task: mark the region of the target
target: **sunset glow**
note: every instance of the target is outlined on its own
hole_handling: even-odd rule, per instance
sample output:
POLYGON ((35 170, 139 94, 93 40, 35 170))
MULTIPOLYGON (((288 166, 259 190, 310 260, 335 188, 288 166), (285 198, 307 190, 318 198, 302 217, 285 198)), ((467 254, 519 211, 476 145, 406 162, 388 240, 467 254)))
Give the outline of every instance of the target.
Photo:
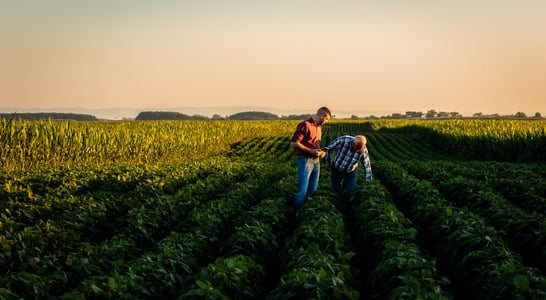
POLYGON ((250 106, 314 110, 321 105, 329 105, 332 110, 383 111, 456 111, 464 114, 477 112, 506 114, 546 112, 546 2, 529 0, 517 1, 459 1, 449 4, 419 1, 406 4, 402 1, 384 1, 364 4, 359 1, 184 1, 184 5, 173 1, 98 1, 86 4, 69 4, 65 1, 0 1, 0 107, 75 107, 98 108, 116 107, 161 108, 193 106, 250 106))

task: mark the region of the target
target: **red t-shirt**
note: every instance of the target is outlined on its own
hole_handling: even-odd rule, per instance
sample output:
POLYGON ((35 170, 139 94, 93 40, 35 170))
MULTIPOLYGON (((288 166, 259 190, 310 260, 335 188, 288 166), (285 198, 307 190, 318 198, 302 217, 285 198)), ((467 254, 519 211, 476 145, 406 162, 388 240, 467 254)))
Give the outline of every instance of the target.
MULTIPOLYGON (((321 126, 315 123, 312 117, 307 120, 303 121, 299 123, 295 132, 293 136, 292 141, 299 141, 303 145, 311 149, 316 149, 320 148, 321 136, 321 126)), ((294 148, 294 154, 297 155, 309 155, 309 154, 298 149, 294 148)))

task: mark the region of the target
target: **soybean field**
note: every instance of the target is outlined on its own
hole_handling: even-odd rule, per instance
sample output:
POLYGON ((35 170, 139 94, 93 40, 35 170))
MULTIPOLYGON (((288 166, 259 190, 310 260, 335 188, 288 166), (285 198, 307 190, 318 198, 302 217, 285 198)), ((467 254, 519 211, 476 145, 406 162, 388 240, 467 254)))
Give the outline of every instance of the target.
POLYGON ((134 121, 112 122, 30 121, 0 119, 0 299, 498 299, 546 299, 546 138, 544 121, 492 120, 333 120, 323 126, 322 147, 341 135, 366 135, 374 181, 366 183, 361 165, 355 192, 342 196, 332 193, 329 174, 322 166, 318 190, 296 212, 291 205, 297 189, 297 168, 289 141, 299 121, 134 121))

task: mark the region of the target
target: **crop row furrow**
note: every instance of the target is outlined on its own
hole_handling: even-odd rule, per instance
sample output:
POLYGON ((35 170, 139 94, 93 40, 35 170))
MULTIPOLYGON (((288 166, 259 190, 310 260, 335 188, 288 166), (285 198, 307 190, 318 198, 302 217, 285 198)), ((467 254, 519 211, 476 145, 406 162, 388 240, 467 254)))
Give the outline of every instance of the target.
POLYGON ((546 207, 546 188, 544 184, 544 177, 537 173, 531 168, 526 168, 520 164, 516 164, 489 162, 471 162, 463 164, 453 162, 443 161, 426 163, 427 169, 435 169, 429 176, 433 176, 438 179, 443 178, 460 176, 479 181, 500 193, 513 204, 530 212, 535 211, 540 213, 545 211, 546 207))
POLYGON ((377 153, 379 154, 387 160, 392 161, 402 161, 402 159, 398 156, 390 151, 392 149, 390 149, 384 144, 380 138, 378 138, 378 134, 369 134, 367 137, 368 143, 372 144, 375 149, 378 152, 370 154, 374 155, 377 153))
MULTIPOLYGON (((190 203, 178 200, 185 197, 184 191, 195 191, 211 189, 216 193, 227 190, 234 176, 224 176, 231 172, 229 168, 224 168, 224 172, 218 173, 209 179, 207 185, 201 180, 186 186, 173 197, 163 194, 168 189, 163 179, 158 181, 136 179, 105 181, 105 186, 117 185, 121 187, 109 193, 107 189, 94 192, 87 191, 81 195, 76 195, 81 191, 72 191, 76 196, 54 200, 47 195, 43 196, 58 210, 67 202, 61 213, 51 214, 54 219, 33 218, 34 223, 27 226, 10 226, 9 222, 5 222, 3 244, 8 245, 1 257, 0 265, 7 267, 1 269, 9 271, 42 269, 42 263, 47 264, 48 260, 39 259, 43 257, 53 257, 62 261, 79 249, 84 252, 80 256, 88 256, 90 261, 94 259, 89 253, 104 253, 98 249, 106 247, 118 251, 123 249, 118 247, 110 248, 108 239, 121 240, 128 244, 139 244, 141 252, 153 246, 154 240, 162 235, 154 228, 163 228, 162 224, 179 223, 189 211, 190 203), (126 182, 133 190, 128 196, 117 198, 126 182)), ((139 251, 130 250, 132 255, 138 255, 139 251)), ((4 221, 9 220, 9 216, 3 215, 4 221)), ((67 263, 69 269, 73 269, 72 263, 67 263)), ((175 176, 168 180, 177 181, 175 176)), ((104 179, 109 180, 109 175, 104 179)), ((245 172, 243 168, 240 172, 245 172)))
MULTIPOLYGON (((170 298, 180 296, 183 291, 191 290, 203 267, 215 259, 216 255, 221 252, 221 246, 235 230, 233 221, 245 214, 248 218, 247 211, 267 194, 274 196, 278 193, 283 193, 283 190, 274 191, 262 188, 271 184, 283 177, 285 170, 269 168, 270 172, 257 177, 249 177, 237 188, 215 196, 208 195, 217 199, 196 206, 193 211, 179 228, 173 228, 169 235, 159 242, 158 249, 145 253, 140 257, 128 263, 126 271, 108 275, 92 276, 82 281, 76 290, 72 291, 69 295, 84 294, 91 297, 99 297, 131 295, 137 298, 148 297, 152 295, 170 298)), ((263 166, 254 165, 255 169, 263 166)))
POLYGON ((361 269, 363 280, 367 275, 365 289, 372 298, 389 299, 450 299, 454 297, 444 290, 449 284, 449 279, 441 276, 435 265, 435 260, 431 260, 424 257, 421 252, 416 237, 417 231, 408 220, 395 206, 387 189, 380 184, 372 183, 361 189, 350 198, 350 208, 351 230, 361 258, 361 269))
MULTIPOLYGON (((44 251, 36 247, 30 247, 24 242, 4 241, 13 248, 2 256, 3 263, 18 263, 19 267, 14 266, 5 269, 11 271, 1 280, 7 284, 19 287, 13 291, 26 292, 25 286, 39 284, 39 280, 32 282, 24 279, 27 274, 46 274, 56 272, 60 274, 58 279, 54 280, 49 289, 42 288, 38 289, 42 293, 54 292, 72 286, 82 279, 90 276, 112 272, 112 268, 105 257, 114 260, 129 261, 151 249, 156 247, 156 243, 168 234, 170 230, 187 226, 186 221, 188 214, 192 211, 192 207, 201 206, 205 207, 213 194, 223 195, 234 200, 241 195, 241 190, 233 191, 232 187, 239 181, 245 181, 253 178, 248 175, 249 168, 254 166, 246 164, 236 164, 235 170, 224 167, 230 175, 219 173, 216 182, 213 176, 206 184, 198 180, 191 190, 196 194, 195 198, 178 192, 175 196, 159 196, 147 198, 127 214, 124 228, 116 235, 102 243, 92 246, 87 241, 75 236, 70 230, 57 230, 57 226, 52 228, 57 235, 50 236, 33 231, 26 231, 24 241, 34 242, 49 248, 44 251), (133 247, 107 247, 112 244, 111 239, 114 245, 125 244, 133 247), (62 262, 52 264, 52 259, 62 262), (200 189, 199 185, 203 193, 198 193, 200 189), (233 173, 236 169, 238 173, 233 173)), ((123 262, 116 271, 120 272, 127 268, 123 262)), ((255 190, 263 191, 259 186, 255 190)), ((42 227, 49 226, 46 222, 42 227)), ((249 191, 242 185, 242 189, 249 191)))
POLYGON ((376 165, 376 174, 394 196, 397 207, 401 207, 403 211, 408 211, 412 221, 418 225, 418 231, 423 234, 433 253, 439 260, 440 270, 445 271, 451 278, 457 297, 484 298, 507 298, 538 299, 546 296, 546 277, 537 269, 524 266, 519 255, 510 251, 495 229, 487 226, 484 219, 472 213, 449 204, 429 182, 422 181, 410 175, 398 164, 381 162, 376 165))
POLYGON ((359 294, 356 288, 358 284, 354 276, 350 261, 354 254, 348 246, 349 236, 345 229, 343 215, 335 208, 334 204, 330 201, 331 197, 317 195, 308 199, 297 212, 300 223, 291 235, 287 237, 280 255, 281 278, 276 289, 271 292, 270 296, 274 299, 311 299, 359 299, 359 294))
POLYGON ((380 141, 380 143, 384 145, 384 147, 390 151, 393 155, 397 157, 397 161, 404 161, 416 159, 421 159, 421 157, 413 154, 408 148, 402 147, 394 140, 395 134, 375 134, 376 139, 380 141))
POLYGON ((407 135, 399 134, 392 134, 394 144, 408 152, 417 160, 424 160, 428 161, 435 160, 443 160, 447 159, 446 154, 444 153, 439 154, 436 150, 429 145, 424 146, 424 141, 416 136, 411 137, 407 135))
POLYGON ((209 298, 222 297, 236 298, 239 294, 244 294, 253 298, 264 298, 272 283, 279 279, 275 277, 278 272, 278 262, 276 258, 280 247, 280 243, 284 238, 289 219, 287 218, 290 208, 284 196, 272 199, 265 199, 237 218, 234 233, 224 241, 220 252, 220 256, 207 266, 203 268, 187 282, 183 297, 205 297, 209 298))
POLYGON ((438 168, 429 168, 427 164, 413 163, 408 169, 413 174, 432 181, 448 201, 452 201, 460 206, 466 206, 471 211, 481 216, 492 226, 496 228, 510 247, 522 255, 527 262, 546 271, 546 221, 543 214, 529 213, 507 201, 503 196, 495 192, 483 182, 474 180, 459 176, 454 176, 447 171, 442 170, 438 171, 438 168))

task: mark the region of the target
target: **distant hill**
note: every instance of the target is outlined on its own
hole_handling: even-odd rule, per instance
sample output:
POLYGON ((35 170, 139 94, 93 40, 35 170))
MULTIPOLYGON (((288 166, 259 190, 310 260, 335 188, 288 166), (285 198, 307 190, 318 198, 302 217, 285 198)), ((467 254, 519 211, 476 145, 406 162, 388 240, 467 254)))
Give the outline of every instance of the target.
POLYGON ((177 112, 157 111, 145 111, 139 113, 135 120, 205 120, 209 119, 208 117, 195 115, 193 116, 188 115, 177 112))
POLYGON ((277 120, 280 118, 276 115, 271 113, 265 112, 253 111, 249 111, 247 112, 242 112, 231 115, 229 117, 230 120, 277 120))
POLYGON ((86 121, 96 121, 100 120, 94 116, 86 114, 64 113, 5 113, 0 115, 0 119, 28 120, 65 120, 86 121))

